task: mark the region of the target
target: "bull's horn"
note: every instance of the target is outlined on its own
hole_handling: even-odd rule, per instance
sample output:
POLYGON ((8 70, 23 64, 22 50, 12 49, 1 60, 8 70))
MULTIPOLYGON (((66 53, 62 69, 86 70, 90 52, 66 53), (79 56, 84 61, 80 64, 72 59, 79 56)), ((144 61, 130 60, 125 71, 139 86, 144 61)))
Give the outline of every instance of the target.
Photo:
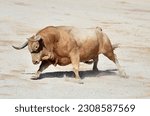
POLYGON ((27 41, 21 46, 17 47, 12 45, 12 47, 18 50, 25 48, 28 44, 28 41, 27 41))

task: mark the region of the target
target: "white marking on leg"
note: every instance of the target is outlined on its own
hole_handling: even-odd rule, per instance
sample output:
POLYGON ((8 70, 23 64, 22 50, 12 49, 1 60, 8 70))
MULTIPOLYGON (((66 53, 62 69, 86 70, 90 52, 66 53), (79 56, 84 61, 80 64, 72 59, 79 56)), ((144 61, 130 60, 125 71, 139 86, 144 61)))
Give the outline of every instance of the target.
POLYGON ((118 69, 119 73, 121 77, 127 78, 126 72, 124 70, 120 65, 116 55, 115 56, 115 62, 118 69))

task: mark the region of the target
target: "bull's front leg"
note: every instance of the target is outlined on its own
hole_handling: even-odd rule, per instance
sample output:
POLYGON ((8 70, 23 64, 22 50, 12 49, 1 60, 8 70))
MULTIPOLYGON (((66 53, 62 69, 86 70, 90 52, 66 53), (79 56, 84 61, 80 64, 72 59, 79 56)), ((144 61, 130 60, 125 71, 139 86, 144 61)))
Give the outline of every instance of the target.
POLYGON ((83 82, 82 82, 80 77, 79 74, 79 66, 80 60, 79 53, 78 49, 76 49, 72 50, 72 52, 70 54, 71 62, 73 66, 73 70, 75 75, 75 79, 78 79, 76 80, 79 84, 83 84, 83 82))
POLYGON ((51 62, 47 60, 46 60, 42 61, 42 62, 38 70, 35 75, 34 75, 32 79, 35 80, 40 79, 40 76, 43 70, 44 71, 51 63, 51 62))

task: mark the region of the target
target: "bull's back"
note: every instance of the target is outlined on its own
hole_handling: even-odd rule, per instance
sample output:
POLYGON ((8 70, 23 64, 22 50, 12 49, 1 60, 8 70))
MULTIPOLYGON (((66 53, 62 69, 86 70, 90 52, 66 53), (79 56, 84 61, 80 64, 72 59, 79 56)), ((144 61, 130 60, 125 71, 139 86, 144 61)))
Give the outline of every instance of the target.
POLYGON ((73 37, 76 41, 80 51, 80 61, 82 62, 87 61, 96 57, 97 57, 99 50, 99 42, 97 37, 95 28, 88 28, 88 29, 86 28, 82 29, 74 28, 71 32, 71 33, 73 36, 73 37))

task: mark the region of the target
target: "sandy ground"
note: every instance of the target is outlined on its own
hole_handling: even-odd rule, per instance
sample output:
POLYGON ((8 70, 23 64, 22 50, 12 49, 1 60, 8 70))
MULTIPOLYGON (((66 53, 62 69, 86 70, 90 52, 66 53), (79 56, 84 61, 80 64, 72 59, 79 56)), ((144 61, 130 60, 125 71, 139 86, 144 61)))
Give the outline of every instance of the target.
POLYGON ((150 98, 150 22, 150 0, 79 0, 36 0, 36 2, 29 0, 0 0, 0 72, 0 98, 150 98), (118 56, 120 63, 125 70, 129 77, 128 79, 120 78, 114 64, 102 55, 98 56, 100 60, 98 64, 99 72, 95 73, 91 71, 93 65, 89 65, 81 63, 80 68, 80 74, 83 79, 84 84, 79 84, 65 81, 64 74, 71 80, 73 76, 71 64, 64 67, 56 66, 58 67, 51 66, 43 72, 43 78, 35 81, 30 79, 35 71, 38 69, 38 65, 33 65, 31 61, 31 57, 27 49, 19 51, 13 49, 10 45, 19 45, 26 41, 26 39, 36 33, 40 29, 50 25, 70 25, 84 28, 89 27, 102 26, 103 31, 107 33, 113 43, 120 43, 120 47, 115 52, 118 56))

